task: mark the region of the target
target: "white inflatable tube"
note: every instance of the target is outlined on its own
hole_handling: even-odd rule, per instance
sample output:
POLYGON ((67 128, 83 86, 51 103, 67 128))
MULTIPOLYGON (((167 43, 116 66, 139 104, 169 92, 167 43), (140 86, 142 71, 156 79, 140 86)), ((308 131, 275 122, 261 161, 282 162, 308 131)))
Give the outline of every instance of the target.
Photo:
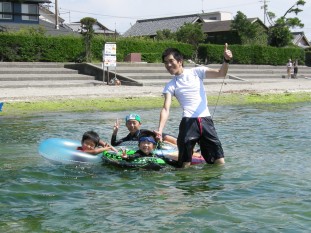
POLYGON ((94 164, 102 162, 102 154, 97 155, 93 155, 77 150, 78 147, 81 146, 81 142, 74 140, 58 138, 51 138, 45 140, 41 142, 38 149, 40 154, 51 162, 57 164, 78 164, 83 163, 94 164))

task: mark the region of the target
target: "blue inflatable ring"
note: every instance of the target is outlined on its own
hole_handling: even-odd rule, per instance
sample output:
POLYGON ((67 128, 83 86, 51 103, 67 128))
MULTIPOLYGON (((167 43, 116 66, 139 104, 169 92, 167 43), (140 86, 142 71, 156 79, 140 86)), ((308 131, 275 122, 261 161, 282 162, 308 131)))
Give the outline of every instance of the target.
POLYGON ((40 155, 47 159, 51 162, 55 164, 86 164, 84 163, 93 164, 102 163, 102 153, 97 155, 93 155, 77 150, 78 147, 81 146, 81 142, 76 140, 65 139, 59 138, 50 138, 41 142, 38 149, 40 155))

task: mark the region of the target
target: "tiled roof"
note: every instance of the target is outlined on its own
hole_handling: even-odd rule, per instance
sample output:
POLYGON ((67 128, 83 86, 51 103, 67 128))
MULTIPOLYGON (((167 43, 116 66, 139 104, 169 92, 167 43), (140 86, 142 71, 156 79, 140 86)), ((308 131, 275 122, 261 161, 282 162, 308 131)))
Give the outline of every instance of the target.
POLYGON ((293 38, 292 43, 293 41, 293 44, 297 45, 304 48, 310 47, 311 45, 310 43, 304 34, 304 32, 292 32, 293 38))
MULTIPOLYGON (((232 20, 226 20, 218 21, 220 20, 210 21, 204 22, 205 19, 208 19, 208 14, 202 14, 196 14, 179 16, 160 18, 151 19, 139 20, 128 30, 123 34, 124 37, 137 36, 155 36, 157 31, 167 29, 171 31, 171 32, 175 32, 186 23, 203 22, 202 30, 207 33, 210 32, 216 32, 231 31, 231 24, 232 20)), ((266 27, 258 18, 249 18, 248 20, 253 23, 257 21, 266 27)))
POLYGON ((0 22, 0 26, 3 31, 17 31, 25 27, 35 27, 43 26, 46 30, 46 34, 49 35, 55 36, 60 35, 79 35, 78 33, 74 33, 70 28, 65 25, 59 25, 59 29, 57 30, 55 27, 55 25, 48 22, 47 21, 39 20, 39 24, 20 24, 14 23, 0 22))
MULTIPOLYGON (((102 24, 98 22, 97 22, 93 25, 94 33, 97 34, 104 34, 108 35, 111 34, 115 34, 116 32, 112 30, 109 29, 102 24)), ((66 25, 74 31, 77 32, 81 33, 82 29, 81 24, 80 22, 72 22, 74 23, 66 24, 66 25)))
POLYGON ((171 31, 171 32, 175 32, 182 26, 186 23, 193 23, 200 19, 199 15, 197 14, 193 14, 191 15, 177 16, 173 17, 159 18, 153 19, 139 20, 128 30, 123 34, 124 37, 137 36, 151 36, 156 35, 156 31, 167 29, 171 31))

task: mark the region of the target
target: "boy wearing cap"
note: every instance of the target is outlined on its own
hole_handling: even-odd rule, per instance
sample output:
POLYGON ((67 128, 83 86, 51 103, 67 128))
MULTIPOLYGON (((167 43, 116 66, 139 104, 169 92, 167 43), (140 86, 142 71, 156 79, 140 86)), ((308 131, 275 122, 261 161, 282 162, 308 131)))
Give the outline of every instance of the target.
POLYGON ((132 114, 127 115, 125 119, 126 125, 129 131, 129 134, 125 137, 118 140, 117 139, 117 135, 120 124, 118 120, 118 118, 116 122, 113 128, 113 131, 111 139, 111 145, 113 146, 117 146, 126 141, 138 141, 140 134, 145 130, 141 129, 140 130, 141 124, 141 119, 139 115, 134 113, 130 113, 132 114))
MULTIPOLYGON (((140 129, 141 125, 141 116, 135 113, 130 113, 132 114, 127 115, 125 119, 126 125, 129 131, 129 133, 126 137, 122 138, 119 140, 117 140, 117 135, 120 124, 118 120, 115 122, 111 139, 111 145, 113 146, 117 146, 121 144, 126 141, 138 141, 143 132, 148 131, 145 129, 140 129)), ((162 136, 164 141, 177 145, 177 139, 167 134, 162 133, 164 134, 162 136)))
POLYGON ((156 143, 157 144, 154 137, 150 135, 148 136, 142 135, 139 139, 139 145, 138 143, 139 150, 137 150, 134 154, 130 155, 127 155, 126 152, 123 153, 122 158, 126 160, 130 160, 131 161, 141 157, 153 157, 153 151, 156 147, 156 143))

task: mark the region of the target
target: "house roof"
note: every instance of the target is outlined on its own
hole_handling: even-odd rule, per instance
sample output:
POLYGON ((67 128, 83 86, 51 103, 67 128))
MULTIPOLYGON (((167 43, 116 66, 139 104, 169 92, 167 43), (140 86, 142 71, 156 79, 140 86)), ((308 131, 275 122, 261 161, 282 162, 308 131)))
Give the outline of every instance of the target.
POLYGON ((186 23, 193 23, 198 21, 202 21, 199 14, 193 14, 191 15, 175 16, 171 17, 159 18, 140 20, 139 20, 128 30, 122 35, 126 37, 133 36, 151 36, 156 35, 156 32, 162 30, 167 29, 173 32, 175 32, 182 26, 186 23))
POLYGON ((59 25, 59 29, 58 30, 56 29, 54 24, 48 22, 40 19, 39 22, 39 24, 22 24, 7 22, 0 22, 0 27, 2 31, 17 31, 21 29, 21 28, 30 27, 39 28, 37 27, 43 26, 46 30, 46 34, 49 35, 53 36, 62 35, 74 35, 78 33, 73 32, 70 28, 63 24, 59 25))
POLYGON ((292 32, 292 34, 294 37, 292 41, 293 43, 294 44, 300 47, 304 48, 311 47, 311 44, 310 43, 304 34, 304 32, 292 32))
MULTIPOLYGON (((212 21, 207 19, 211 13, 204 13, 202 14, 197 14, 178 16, 151 19, 139 20, 128 30, 123 34, 124 37, 135 36, 155 36, 157 31, 160 31, 166 29, 170 30, 171 32, 175 32, 186 23, 203 22, 202 28, 203 32, 216 32, 231 31, 231 24, 232 20, 214 20, 212 21), (209 20, 205 22, 204 20, 209 20)), ((249 18, 248 20, 253 23, 258 21, 263 27, 267 28, 262 22, 259 18, 249 18)))
MULTIPOLYGON (((225 20, 223 21, 214 21, 205 22, 202 26, 202 28, 203 32, 207 33, 214 32, 222 32, 229 31, 231 30, 231 26, 232 20, 225 20)), ((249 21, 252 23, 258 22, 260 24, 265 28, 268 30, 267 25, 266 27, 259 18, 248 18, 248 22, 249 21)))
MULTIPOLYGON (((95 34, 115 34, 115 31, 109 29, 102 24, 98 22, 96 22, 93 26, 93 28, 95 32, 95 34)), ((74 23, 66 24, 66 25, 74 31, 80 33, 82 29, 81 24, 80 22, 72 22, 74 23)))
MULTIPOLYGON (((44 6, 39 6, 39 9, 40 19, 47 21, 51 23, 55 23, 55 13, 49 10, 49 8, 44 6)), ((62 17, 58 16, 58 20, 60 24, 64 23, 65 20, 62 17)))

